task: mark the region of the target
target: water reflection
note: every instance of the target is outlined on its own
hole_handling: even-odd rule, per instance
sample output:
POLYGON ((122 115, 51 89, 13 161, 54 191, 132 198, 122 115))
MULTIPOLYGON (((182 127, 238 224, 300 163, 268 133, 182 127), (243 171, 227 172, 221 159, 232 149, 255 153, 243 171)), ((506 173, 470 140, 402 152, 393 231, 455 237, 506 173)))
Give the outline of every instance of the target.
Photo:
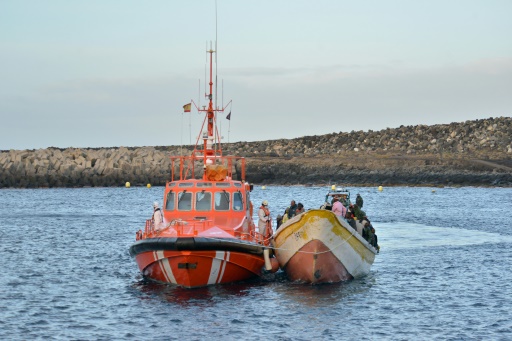
POLYGON ((265 273, 260 277, 249 281, 189 289, 169 284, 159 283, 139 277, 138 281, 132 284, 133 293, 143 300, 159 300, 185 307, 213 307, 218 303, 235 297, 242 298, 246 297, 257 298, 263 293, 267 294, 272 293, 273 300, 279 301, 288 299, 295 304, 311 307, 323 307, 334 306, 354 295, 366 294, 376 282, 375 274, 371 273, 363 278, 339 283, 323 284, 314 285, 294 282, 289 281, 284 272, 280 270, 276 273, 265 273))
POLYGON ((132 285, 140 299, 145 300, 159 299, 170 303, 177 304, 183 307, 194 306, 201 306, 203 307, 214 306, 217 302, 234 297, 242 297, 247 296, 250 289, 265 283, 260 280, 250 281, 220 285, 216 285, 191 289, 169 284, 157 283, 146 279, 142 279, 132 285))
POLYGON ((317 284, 315 285, 289 282, 285 283, 281 283, 273 288, 276 293, 280 296, 279 299, 289 299, 300 304, 311 308, 322 307, 337 306, 345 300, 355 295, 367 294, 375 283, 374 274, 370 273, 366 277, 338 283, 324 284, 317 284))

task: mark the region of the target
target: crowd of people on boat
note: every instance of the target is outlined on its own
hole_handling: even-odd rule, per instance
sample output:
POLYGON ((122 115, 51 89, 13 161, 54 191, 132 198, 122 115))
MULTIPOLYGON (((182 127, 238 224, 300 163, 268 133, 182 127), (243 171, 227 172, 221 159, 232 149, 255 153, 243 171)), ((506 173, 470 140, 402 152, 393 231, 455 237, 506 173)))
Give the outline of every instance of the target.
MULTIPOLYGON (((371 245, 378 251, 380 248, 378 244, 378 238, 372 225, 366 214, 362 209, 364 202, 362 196, 358 193, 356 197, 356 203, 352 204, 347 194, 333 194, 331 202, 327 202, 320 208, 330 210, 338 217, 348 222, 351 227, 355 230, 371 245)), ((305 212, 304 206, 301 202, 297 204, 293 199, 282 215, 278 215, 276 219, 277 227, 278 228, 283 224, 293 217, 305 212)), ((260 213, 259 226, 260 231, 266 231, 263 226, 268 223, 267 217, 270 218, 270 214, 260 216, 260 213)), ((264 203, 269 204, 265 199, 264 203)))
POLYGON ((331 203, 327 203, 322 206, 322 208, 330 210, 340 218, 344 218, 354 230, 355 230, 371 245, 378 251, 380 248, 378 244, 378 238, 375 232, 375 229, 372 225, 366 214, 362 209, 364 202, 360 194, 357 194, 355 204, 351 203, 346 195, 338 195, 334 194, 331 203), (359 224, 355 223, 359 221, 359 224))
POLYGON ((279 214, 276 219, 277 228, 279 228, 282 224, 286 222, 290 219, 300 214, 305 212, 305 209, 303 204, 299 202, 298 205, 295 200, 291 200, 290 206, 287 207, 284 212, 283 215, 279 214))

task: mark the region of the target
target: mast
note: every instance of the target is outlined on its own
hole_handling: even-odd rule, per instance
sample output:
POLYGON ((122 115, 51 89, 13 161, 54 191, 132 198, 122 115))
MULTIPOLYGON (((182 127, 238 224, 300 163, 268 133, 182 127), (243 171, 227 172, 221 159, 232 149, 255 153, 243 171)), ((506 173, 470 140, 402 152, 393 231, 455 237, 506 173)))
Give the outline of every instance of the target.
POLYGON ((216 133, 216 112, 223 112, 225 108, 215 108, 213 96, 214 83, 213 79, 213 54, 217 52, 210 45, 210 49, 206 51, 209 55, 209 82, 208 93, 205 93, 205 97, 209 103, 201 109, 197 108, 199 112, 205 112, 205 120, 203 123, 202 130, 206 126, 206 130, 202 131, 202 149, 200 149, 199 136, 194 149, 194 154, 198 157, 202 156, 204 169, 206 170, 206 166, 215 163, 216 159, 222 158, 222 150, 219 136, 216 133))
MULTIPOLYGON (((215 110, 213 106, 213 56, 214 50, 210 48, 208 52, 210 55, 210 69, 209 94, 207 95, 209 102, 207 112, 207 135, 208 133, 206 140, 203 136, 204 142, 204 154, 210 156, 215 154, 215 151, 213 150, 214 140, 214 130, 215 110)), ((220 151, 220 145, 219 148, 220 151)))
MULTIPOLYGON (((217 114, 224 111, 233 101, 229 101, 227 105, 220 108, 215 106, 213 95, 214 87, 213 62, 214 64, 213 54, 217 52, 212 48, 212 43, 210 43, 210 48, 206 51, 209 56, 209 76, 208 89, 205 81, 205 97, 209 103, 201 108, 191 99, 191 102, 196 108, 198 112, 206 113, 204 119, 200 132, 198 136, 190 159, 186 169, 183 169, 184 173, 180 170, 180 179, 187 178, 189 172, 193 177, 195 161, 202 161, 203 167, 203 179, 207 180, 207 171, 210 165, 229 163, 226 165, 229 169, 233 163, 237 158, 224 157, 222 152, 221 143, 221 137, 216 126, 217 114), (202 142, 199 141, 202 137, 202 142)), ((227 176, 232 177, 232 172, 230 169, 227 176)), ((244 178, 245 171, 242 169, 242 178, 244 178)), ((180 164, 185 161, 185 158, 180 161, 180 164)))

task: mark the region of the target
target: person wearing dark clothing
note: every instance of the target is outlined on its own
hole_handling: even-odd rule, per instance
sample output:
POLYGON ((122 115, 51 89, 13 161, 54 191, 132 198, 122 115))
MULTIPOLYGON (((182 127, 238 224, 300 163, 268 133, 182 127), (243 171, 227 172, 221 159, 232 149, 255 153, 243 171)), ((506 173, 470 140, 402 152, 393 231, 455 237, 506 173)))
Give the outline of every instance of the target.
POLYGON ((370 243, 371 239, 371 230, 369 226, 369 222, 365 220, 364 222, 363 220, 363 226, 362 237, 367 241, 370 243))
POLYGON ((282 224, 283 216, 279 214, 276 219, 276 226, 277 224, 276 228, 279 228, 282 224))
POLYGON ((350 204, 350 202, 347 196, 348 195, 341 195, 340 202, 346 207, 348 207, 350 204))
POLYGON ((353 215, 358 219, 356 220, 362 220, 366 215, 364 211, 360 209, 358 205, 356 204, 354 205, 353 206, 352 211, 353 215))
POLYGON ((359 209, 357 205, 358 204, 353 204, 350 206, 350 210, 354 217, 358 216, 357 215, 357 213, 359 209))
POLYGON ((354 205, 352 204, 350 204, 347 210, 347 214, 349 214, 352 219, 355 219, 354 209, 354 205))
POLYGON ((356 203, 359 208, 362 208, 363 206, 363 199, 358 192, 356 199, 356 203))
POLYGON ((296 215, 297 205, 294 200, 292 200, 290 206, 288 210, 288 217, 289 219, 295 216, 296 215))
POLYGON ((378 245, 378 238, 376 234, 375 235, 375 230, 372 226, 371 229, 371 230, 373 238, 372 239, 370 244, 378 251, 379 251, 380 247, 378 245))
POLYGON ((355 230, 357 230, 356 222, 353 218, 351 213, 348 210, 345 216, 346 221, 348 222, 351 227, 355 230))

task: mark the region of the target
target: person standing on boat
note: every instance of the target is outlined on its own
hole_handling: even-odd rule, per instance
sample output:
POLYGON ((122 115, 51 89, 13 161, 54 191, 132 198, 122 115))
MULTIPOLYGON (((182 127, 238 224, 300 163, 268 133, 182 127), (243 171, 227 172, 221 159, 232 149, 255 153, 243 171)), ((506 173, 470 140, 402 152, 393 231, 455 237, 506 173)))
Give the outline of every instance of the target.
POLYGON ((373 235, 371 232, 370 222, 367 220, 362 220, 363 228, 362 233, 362 237, 371 244, 372 243, 373 235))
POLYGON ((305 211, 304 207, 302 203, 298 203, 296 212, 294 213, 297 215, 298 215, 305 212, 305 211))
POLYGON ((371 229, 372 235, 373 233, 373 238, 371 242, 371 244, 377 251, 378 254, 380 250, 380 246, 378 244, 378 238, 376 234, 375 235, 375 230, 372 225, 371 229))
POLYGON ((163 223, 163 215, 159 207, 159 205, 157 201, 156 200, 153 204, 154 212, 152 218, 152 223, 155 231, 159 231, 162 223, 163 223))
POLYGON ((289 211, 289 207, 287 208, 286 208, 281 221, 281 224, 285 223, 289 219, 288 215, 289 211))
POLYGON ((351 211, 352 213, 356 219, 357 220, 361 220, 364 216, 365 215, 364 211, 361 210, 357 204, 355 204, 351 206, 351 211))
POLYGON ((298 207, 295 201, 293 200, 292 200, 288 209, 288 217, 289 219, 295 216, 296 214, 297 207, 298 207))
POLYGON ((333 198, 332 211, 336 216, 344 218, 346 214, 346 210, 347 210, 344 205, 340 202, 338 197, 335 197, 333 198))
POLYGON ((345 219, 354 230, 358 230, 357 229, 356 221, 354 220, 351 212, 347 210, 347 211, 345 215, 345 219))
POLYGON ((259 233, 266 239, 268 239, 271 235, 272 234, 271 229, 271 221, 270 212, 268 208, 268 201, 264 200, 258 212, 258 218, 259 216, 258 225, 259 233))
POLYGON ((358 192, 356 199, 356 203, 359 208, 362 208, 363 206, 363 199, 358 192))

